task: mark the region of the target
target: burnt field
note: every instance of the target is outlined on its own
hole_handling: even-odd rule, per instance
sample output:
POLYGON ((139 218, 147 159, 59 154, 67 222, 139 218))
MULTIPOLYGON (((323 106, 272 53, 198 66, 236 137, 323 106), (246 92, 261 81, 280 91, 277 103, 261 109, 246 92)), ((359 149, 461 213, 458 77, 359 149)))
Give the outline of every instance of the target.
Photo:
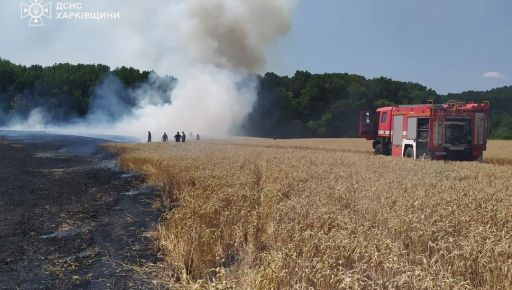
POLYGON ((140 287, 144 285, 138 274, 137 268, 156 261, 151 239, 147 233, 161 215, 155 204, 157 194, 152 188, 145 186, 145 180, 142 176, 117 170, 117 163, 100 145, 109 141, 98 139, 72 136, 7 132, 0 132, 0 289, 67 288, 115 288, 140 287))

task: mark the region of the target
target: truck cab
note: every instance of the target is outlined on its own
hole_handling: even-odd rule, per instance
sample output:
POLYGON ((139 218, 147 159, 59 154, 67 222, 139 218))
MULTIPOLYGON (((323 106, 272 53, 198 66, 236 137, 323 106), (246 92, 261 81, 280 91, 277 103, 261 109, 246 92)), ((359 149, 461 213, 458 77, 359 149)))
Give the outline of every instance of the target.
POLYGON ((368 111, 364 111, 360 113, 360 131, 359 133, 360 137, 365 138, 368 140, 373 140, 373 148, 376 154, 390 155, 391 150, 390 145, 391 132, 392 118, 392 112, 394 107, 385 107, 377 109, 375 112, 368 111))

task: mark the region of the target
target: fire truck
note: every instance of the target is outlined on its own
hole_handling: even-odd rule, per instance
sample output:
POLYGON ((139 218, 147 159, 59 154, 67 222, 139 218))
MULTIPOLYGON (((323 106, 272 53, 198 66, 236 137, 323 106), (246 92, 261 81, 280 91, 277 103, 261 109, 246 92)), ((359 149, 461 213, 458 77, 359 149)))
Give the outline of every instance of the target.
POLYGON ((486 149, 487 141, 489 102, 478 103, 457 101, 450 101, 445 104, 434 104, 431 100, 426 104, 392 106, 379 108, 375 111, 360 111, 359 136, 373 141, 373 147, 375 154, 390 155, 398 157, 446 160, 483 160, 483 153, 486 149))

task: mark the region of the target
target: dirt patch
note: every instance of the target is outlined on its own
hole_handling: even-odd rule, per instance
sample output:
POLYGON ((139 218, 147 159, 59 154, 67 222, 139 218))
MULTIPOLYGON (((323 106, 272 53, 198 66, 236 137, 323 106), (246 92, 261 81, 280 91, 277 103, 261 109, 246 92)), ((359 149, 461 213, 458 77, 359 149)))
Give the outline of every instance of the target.
POLYGON ((4 137, 0 139, 0 289, 28 289, 39 288, 60 289, 64 288, 101 289, 152 288, 138 274, 136 268, 157 261, 152 241, 148 234, 162 213, 153 207, 160 193, 154 190, 146 190, 144 178, 138 175, 116 170, 115 160, 99 147, 104 141, 96 139, 69 136, 27 135, 20 137, 4 137), (137 194, 122 194, 128 192, 137 192, 137 194))

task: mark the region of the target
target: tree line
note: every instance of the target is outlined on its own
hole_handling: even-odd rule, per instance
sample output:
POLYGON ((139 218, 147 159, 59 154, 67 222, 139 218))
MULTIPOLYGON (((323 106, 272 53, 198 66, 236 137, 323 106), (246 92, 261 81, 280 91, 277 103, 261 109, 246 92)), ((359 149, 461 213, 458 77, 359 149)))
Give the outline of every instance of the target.
MULTIPOLYGON (((313 74, 306 71, 298 71, 292 76, 281 76, 270 72, 257 77, 259 84, 258 96, 253 109, 241 126, 240 133, 251 136, 277 138, 342 137, 357 137, 357 131, 359 110, 374 110, 379 107, 390 105, 426 103, 429 99, 439 104, 453 99, 480 102, 486 100, 491 102, 490 123, 490 137, 497 139, 512 139, 512 86, 499 88, 488 91, 470 91, 457 94, 440 95, 435 91, 417 83, 398 81, 383 77, 368 79, 362 76, 344 73, 313 74)), ((63 123, 76 119, 84 118, 89 112, 98 92, 98 88, 107 77, 117 79, 122 86, 115 91, 125 107, 135 106, 137 101, 130 91, 148 82, 153 73, 129 67, 112 68, 99 64, 70 64, 66 63, 43 67, 38 65, 26 66, 14 64, 8 60, 0 59, 0 126, 6 124, 14 118, 26 118, 34 108, 44 108, 53 123, 63 123)), ((174 80, 174 78, 166 76, 162 78, 174 80)), ((162 88, 162 94, 169 92, 162 88)))
MULTIPOLYGON (((99 64, 76 64, 62 63, 45 67, 38 65, 26 66, 14 64, 4 59, 0 59, 0 125, 4 125, 14 118, 25 119, 32 110, 39 108, 44 108, 53 123, 66 122, 73 119, 77 119, 85 117, 89 111, 95 96, 96 89, 107 76, 113 76, 122 83, 124 89, 132 88, 148 80, 150 72, 126 67, 122 67, 111 70, 108 66, 99 64)), ((126 100, 129 105, 135 104, 135 100, 126 100)), ((130 94, 122 94, 121 98, 125 98, 130 94)))
POLYGON ((292 76, 279 76, 272 72, 259 77, 260 88, 255 106, 243 127, 247 135, 276 138, 337 137, 356 137, 358 132, 358 119, 360 110, 374 110, 379 107, 392 105, 423 104, 430 100, 438 104, 445 103, 449 100, 471 101, 475 102, 490 101, 490 138, 499 139, 512 139, 512 85, 487 91, 470 91, 456 94, 440 95, 435 91, 417 83, 396 81, 385 77, 370 79, 355 74, 337 73, 313 74, 306 71, 298 71, 292 76))

